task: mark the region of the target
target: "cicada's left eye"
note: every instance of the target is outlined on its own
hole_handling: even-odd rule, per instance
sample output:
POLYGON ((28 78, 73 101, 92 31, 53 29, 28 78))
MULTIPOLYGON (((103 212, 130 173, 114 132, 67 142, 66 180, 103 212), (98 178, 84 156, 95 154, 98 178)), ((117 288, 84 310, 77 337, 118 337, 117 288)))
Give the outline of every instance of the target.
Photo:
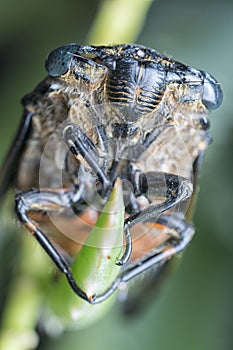
POLYGON ((56 76, 60 76, 64 74, 71 68, 72 68, 73 62, 73 53, 77 51, 80 46, 76 44, 69 44, 60 47, 51 52, 48 57, 45 63, 45 67, 49 75, 54 77, 56 76))
POLYGON ((203 81, 203 90, 202 101, 205 106, 210 110, 216 109, 217 108, 221 105, 223 97, 222 91, 219 84, 209 73, 202 71, 203 81))

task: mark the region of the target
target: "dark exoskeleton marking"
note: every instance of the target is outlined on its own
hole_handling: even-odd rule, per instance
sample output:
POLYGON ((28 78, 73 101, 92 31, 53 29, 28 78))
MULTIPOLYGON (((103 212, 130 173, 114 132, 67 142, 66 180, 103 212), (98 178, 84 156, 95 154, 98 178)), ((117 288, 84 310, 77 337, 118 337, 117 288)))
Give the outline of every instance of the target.
MULTIPOLYGON (((83 46, 76 44, 69 44, 56 49, 47 57, 46 68, 49 76, 30 94, 25 97, 23 101, 25 110, 23 119, 16 138, 1 170, 0 184, 2 197, 11 185, 20 189, 15 198, 17 216, 22 224, 28 229, 62 272, 77 295, 91 303, 97 303, 103 301, 117 289, 121 282, 126 282, 149 268, 167 260, 175 254, 183 250, 190 241, 194 232, 193 227, 187 223, 181 212, 180 205, 191 198, 196 181, 193 177, 193 167, 201 157, 209 142, 207 111, 217 108, 221 104, 222 94, 220 87, 214 78, 207 73, 181 64, 158 53, 154 50, 137 45, 98 46, 83 46), (115 262, 123 267, 123 271, 103 295, 89 296, 77 286, 68 263, 59 250, 39 227, 30 217, 30 213, 37 212, 55 213, 60 210, 72 208, 75 213, 81 213, 88 205, 88 200, 95 201, 95 195, 90 184, 95 186, 104 204, 110 194, 117 177, 127 180, 124 197, 127 216, 124 229, 126 244, 124 254, 115 262), (133 263, 127 264, 132 252, 131 228, 140 223, 156 223, 178 234, 175 238, 171 236, 164 248, 155 251, 133 263), (183 150, 173 149, 174 162, 170 161, 167 153, 161 150, 161 144, 173 148, 173 132, 177 128, 190 157, 190 166, 186 166, 186 161, 183 157, 183 150), (63 168, 64 181, 61 187, 57 174, 59 169, 57 158, 66 145, 69 149, 63 168), (145 166, 144 162, 149 153, 155 151, 155 162, 145 166), (48 146, 51 135, 54 137, 52 146, 48 146), (44 162, 39 163, 43 152, 44 162), (164 198, 157 203, 155 198, 164 198), (35 174, 29 179, 29 173, 35 174), (176 163, 179 168, 174 171, 176 163)), ((197 170, 195 166, 194 176, 196 178, 197 170)))

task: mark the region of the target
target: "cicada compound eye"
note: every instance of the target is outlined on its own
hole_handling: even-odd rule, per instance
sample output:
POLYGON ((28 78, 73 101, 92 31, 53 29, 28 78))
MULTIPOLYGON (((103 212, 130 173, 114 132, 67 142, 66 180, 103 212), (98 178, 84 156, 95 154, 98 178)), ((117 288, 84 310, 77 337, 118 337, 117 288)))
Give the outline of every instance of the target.
POLYGON ((78 48, 79 49, 80 45, 74 44, 68 44, 57 48, 50 53, 45 63, 45 67, 49 75, 54 77, 64 75, 71 67, 72 69, 73 61, 73 53, 77 52, 78 48))
POLYGON ((202 101, 205 106, 210 110, 216 109, 217 108, 221 105, 223 98, 223 96, 221 88, 219 84, 210 74, 206 72, 202 72, 203 80, 203 92, 202 101))

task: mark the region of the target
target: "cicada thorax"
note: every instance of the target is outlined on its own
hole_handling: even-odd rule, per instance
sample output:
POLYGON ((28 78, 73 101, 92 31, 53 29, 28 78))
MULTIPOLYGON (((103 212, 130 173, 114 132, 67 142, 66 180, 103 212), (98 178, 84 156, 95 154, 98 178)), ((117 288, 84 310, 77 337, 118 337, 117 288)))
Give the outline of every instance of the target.
POLYGON ((106 79, 105 92, 107 101, 117 104, 119 109, 125 114, 126 121, 131 122, 136 120, 143 115, 153 112, 157 107, 163 96, 165 88, 165 72, 161 70, 152 63, 150 62, 140 62, 131 58, 129 59, 120 59, 116 61, 116 66, 114 71, 109 71, 106 79))

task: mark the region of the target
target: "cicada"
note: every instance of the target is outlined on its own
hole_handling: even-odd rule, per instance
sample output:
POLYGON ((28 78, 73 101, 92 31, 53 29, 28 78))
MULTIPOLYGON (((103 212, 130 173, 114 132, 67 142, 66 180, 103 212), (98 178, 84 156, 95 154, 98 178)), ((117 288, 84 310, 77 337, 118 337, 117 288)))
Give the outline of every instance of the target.
POLYGON ((12 187, 16 189, 15 210, 19 222, 28 230, 50 257, 60 271, 65 275, 70 286, 77 295, 93 305, 106 299, 121 285, 150 268, 161 266, 188 245, 194 234, 193 226, 188 222, 187 213, 195 192, 198 172, 204 153, 211 139, 209 132, 209 111, 217 108, 222 103, 222 92, 218 83, 209 73, 187 66, 144 46, 129 44, 110 46, 85 46, 77 44, 70 44, 59 47, 50 53, 45 64, 48 75, 34 90, 22 99, 24 112, 16 137, 1 169, 1 198, 12 187), (118 179, 122 182, 125 213, 122 231, 124 235, 124 248, 122 254, 113 262, 121 267, 119 274, 104 292, 90 295, 78 285, 71 269, 72 261, 86 240, 91 229, 95 224, 109 198, 118 179))

